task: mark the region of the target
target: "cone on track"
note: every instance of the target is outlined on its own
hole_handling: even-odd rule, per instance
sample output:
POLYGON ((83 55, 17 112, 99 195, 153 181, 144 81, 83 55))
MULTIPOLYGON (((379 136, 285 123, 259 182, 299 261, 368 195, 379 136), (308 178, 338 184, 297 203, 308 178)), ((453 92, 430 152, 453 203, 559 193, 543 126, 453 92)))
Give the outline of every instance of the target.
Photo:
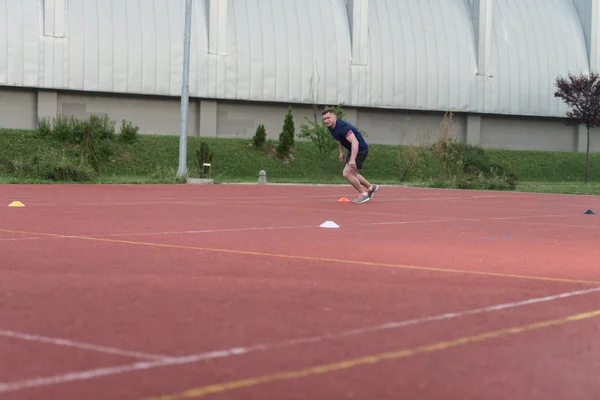
POLYGON ((587 210, 582 214, 588 214, 593 215, 597 214, 593 211, 591 210, 587 210))
POLYGON ((10 205, 9 203, 9 207, 25 207, 24 204, 19 201, 13 201, 10 205))
POLYGON ((339 225, 332 221, 326 221, 319 226, 322 228, 339 228, 339 225))
POLYGON ((339 199, 338 202, 350 202, 350 200, 345 197, 343 197, 339 199))

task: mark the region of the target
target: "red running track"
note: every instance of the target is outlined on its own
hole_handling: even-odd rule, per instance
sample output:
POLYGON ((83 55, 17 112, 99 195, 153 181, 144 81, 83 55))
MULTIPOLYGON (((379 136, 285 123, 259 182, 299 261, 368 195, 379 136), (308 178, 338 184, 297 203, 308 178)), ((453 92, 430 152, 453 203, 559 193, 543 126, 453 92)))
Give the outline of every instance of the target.
POLYGON ((371 201, 361 205, 336 201, 355 194, 346 186, 222 185, 0 185, 0 399, 177 399, 182 398, 259 399, 591 399, 600 394, 600 272, 598 268, 600 227, 597 216, 582 214, 587 209, 600 210, 599 197, 382 187, 371 201), (338 229, 319 228, 324 221, 336 222, 338 229), (25 204, 23 208, 7 207, 15 199, 25 204))

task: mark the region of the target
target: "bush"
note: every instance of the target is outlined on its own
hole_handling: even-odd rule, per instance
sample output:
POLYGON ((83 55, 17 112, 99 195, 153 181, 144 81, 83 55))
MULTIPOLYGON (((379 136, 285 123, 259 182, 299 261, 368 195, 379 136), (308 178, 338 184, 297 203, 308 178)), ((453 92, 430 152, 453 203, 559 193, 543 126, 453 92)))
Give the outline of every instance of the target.
MULTIPOLYGON (((106 115, 102 116, 92 115, 86 120, 80 120, 75 117, 58 115, 57 117, 40 119, 36 131, 36 135, 41 138, 65 144, 73 149, 80 159, 89 166, 98 171, 102 162, 109 160, 118 148, 115 139, 115 121, 110 120, 106 115)), ((122 122, 120 140, 129 144, 136 141, 139 128, 124 120, 122 122)))
POLYGON ((138 126, 134 126, 130 121, 122 120, 122 124, 120 130, 120 137, 121 141, 128 143, 132 143, 137 141, 139 128, 138 126))
POLYGON ((306 123, 301 124, 301 132, 299 135, 300 138, 307 139, 313 143, 317 149, 319 158, 318 160, 321 171, 324 171, 324 163, 326 158, 333 150, 337 148, 337 143, 330 133, 327 127, 323 122, 317 123, 314 122, 305 117, 306 123))
POLYGON ((91 115, 88 121, 92 127, 91 131, 95 141, 100 141, 106 139, 110 140, 114 139, 115 135, 115 121, 109 119, 107 115, 100 117, 96 115, 91 115))
POLYGON ((294 137, 295 131, 292 112, 292 107, 288 106, 288 111, 285 118, 283 128, 281 133, 279 137, 279 144, 277 148, 277 152, 281 157, 285 157, 289 156, 291 149, 295 146, 295 141, 294 137))
POLYGON ((196 166, 198 170, 201 177, 204 176, 204 171, 203 167, 204 163, 212 163, 213 158, 215 154, 210 150, 209 145, 205 141, 201 141, 199 147, 196 151, 196 166))
POLYGON ((252 145, 257 148, 264 148, 264 146, 266 139, 266 130, 263 124, 260 124, 258 127, 252 140, 252 145))
POLYGON ((29 163, 22 167, 21 174, 31 177, 54 181, 63 181, 84 182, 92 180, 96 175, 94 170, 87 164, 83 160, 79 160, 65 151, 60 152, 52 148, 40 151, 33 157, 29 163))
POLYGON ((293 107, 289 106, 288 111, 285 118, 282 133, 288 136, 290 146, 292 149, 295 145, 295 127, 293 119, 292 108, 293 107))
POLYGON ((277 153, 278 153, 280 157, 285 158, 289 156, 291 151, 292 146, 292 142, 290 138, 287 134, 281 133, 279 143, 277 147, 277 153))
MULTIPOLYGON (((301 132, 298 137, 311 141, 315 145, 318 150, 319 159, 318 161, 322 172, 324 169, 324 163, 330 152, 338 147, 337 142, 330 133, 326 125, 319 114, 317 116, 317 107, 315 103, 313 106, 314 118, 314 122, 305 117, 306 123, 300 124, 301 132)), ((339 104, 339 105, 331 107, 334 111, 338 119, 345 120, 346 117, 343 108, 343 104, 339 104)))
POLYGON ((4 158, 0 158, 0 173, 7 174, 12 174, 16 172, 16 170, 15 163, 12 161, 4 158))
POLYGON ((442 187, 454 187, 462 189, 512 189, 516 188, 517 178, 515 173, 502 165, 491 161, 489 156, 483 148, 456 141, 452 136, 454 124, 452 120, 452 113, 447 113, 441 123, 439 139, 431 145, 424 145, 417 147, 411 145, 402 147, 398 154, 399 178, 403 180, 411 178, 429 182, 429 186, 442 187))

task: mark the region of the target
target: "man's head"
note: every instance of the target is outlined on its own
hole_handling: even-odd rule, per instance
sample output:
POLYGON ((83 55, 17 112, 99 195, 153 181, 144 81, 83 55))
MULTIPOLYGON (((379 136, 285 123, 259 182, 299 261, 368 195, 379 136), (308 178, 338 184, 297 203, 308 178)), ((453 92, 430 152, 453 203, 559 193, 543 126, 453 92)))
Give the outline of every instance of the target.
POLYGON ((322 111, 323 120, 328 127, 335 127, 335 126, 337 119, 336 115, 333 109, 329 108, 327 108, 322 111))

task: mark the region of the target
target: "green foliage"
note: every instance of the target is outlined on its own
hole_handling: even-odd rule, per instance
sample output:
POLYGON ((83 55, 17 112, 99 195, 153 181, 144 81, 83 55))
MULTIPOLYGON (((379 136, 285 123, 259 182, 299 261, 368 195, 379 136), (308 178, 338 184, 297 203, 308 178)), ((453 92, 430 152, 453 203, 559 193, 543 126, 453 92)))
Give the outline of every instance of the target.
POLYGON ((60 142, 64 142, 75 145, 80 144, 91 137, 98 141, 105 139, 113 140, 115 132, 115 122, 111 120, 105 115, 101 117, 95 115, 91 115, 88 120, 80 120, 72 116, 57 115, 56 117, 51 119, 47 118, 39 119, 38 124, 37 133, 39 137, 50 139, 60 142))
POLYGON ((42 179, 46 179, 52 181, 63 181, 84 182, 89 181, 95 177, 96 173, 89 165, 74 157, 65 151, 60 151, 52 148, 47 151, 44 151, 35 156, 28 165, 28 168, 31 168, 29 174, 42 179))
POLYGON ((516 189, 517 177, 515 173, 499 163, 492 161, 483 148, 455 141, 452 136, 454 125, 452 118, 452 113, 446 113, 440 125, 440 134, 438 140, 432 144, 424 147, 416 147, 412 146, 404 147, 398 152, 398 159, 399 179, 403 181, 410 178, 429 182, 428 186, 447 187, 453 187, 463 189, 516 189))
POLYGON ((263 124, 260 124, 258 127, 252 140, 252 145, 256 148, 263 149, 265 144, 266 138, 266 130, 263 124))
POLYGON ((51 140, 55 143, 64 143, 73 147, 76 151, 83 162, 86 163, 97 171, 101 162, 106 161, 112 155, 113 149, 108 143, 114 140, 115 136, 115 122, 111 120, 105 115, 103 116, 91 115, 88 120, 80 120, 72 116, 67 116, 59 115, 52 119, 46 118, 38 121, 38 127, 36 133, 39 138, 51 140))
POLYGON ((128 143, 132 143, 136 142, 138 137, 139 127, 134 125, 130 122, 122 119, 122 124, 120 130, 120 138, 122 142, 128 143))
POLYGON ((332 108, 338 119, 346 120, 346 115, 344 109, 343 110, 344 105, 345 104, 341 103, 335 106, 330 106, 327 108, 332 108))
POLYGON ((293 107, 289 106, 288 109, 284 122, 282 133, 288 136, 288 137, 289 142, 292 149, 295 145, 295 127, 293 119, 292 108, 293 107))
POLYGON ((201 140, 199 148, 196 151, 196 167, 198 168, 199 174, 203 177, 205 173, 204 170, 204 164, 207 163, 211 164, 214 157, 214 153, 210 150, 208 142, 202 141, 201 140))
POLYGON ((324 170, 324 159, 337 147, 337 143, 330 133, 324 122, 316 123, 305 117, 306 123, 300 124, 301 132, 298 137, 309 140, 316 148, 318 152, 318 158, 320 169, 324 170))
MULTIPOLYGON (((330 153, 323 157, 323 169, 314 168, 319 155, 317 147, 313 143, 302 140, 297 141, 294 162, 284 163, 267 152, 256 151, 248 146, 248 139, 189 136, 187 151, 188 169, 193 170, 197 151, 202 141, 206 142, 218 163, 212 166, 212 177, 217 182, 245 182, 256 183, 257 172, 264 169, 269 172, 269 183, 319 183, 348 185, 340 173, 340 165, 336 154, 330 153)), ((590 154, 590 183, 583 185, 583 165, 585 153, 559 151, 547 151, 492 149, 482 149, 457 143, 464 165, 473 164, 486 173, 485 165, 501 177, 494 165, 502 166, 508 171, 514 171, 518 179, 515 190, 562 193, 600 194, 600 152, 590 154)), ((149 183, 174 183, 179 159, 179 136, 166 134, 162 135, 140 135, 135 143, 128 145, 115 141, 104 141, 114 150, 108 161, 100 163, 99 169, 90 180, 80 182, 128 184, 149 183)), ((459 187, 498 188, 491 172, 487 175, 487 184, 472 177, 464 182, 459 177, 442 180, 443 170, 438 159, 431 150, 436 140, 415 142, 416 146, 371 144, 368 162, 368 178, 379 184, 404 185, 419 187, 459 187), (399 154, 407 153, 409 148, 417 155, 418 163, 400 180, 399 154)), ((0 129, 0 183, 43 183, 60 182, 41 178, 30 173, 33 157, 52 148, 53 159, 70 158, 75 166, 82 165, 78 147, 40 138, 35 132, 22 130, 0 129)))
MULTIPOLYGON (((334 150, 338 147, 337 142, 332 136, 329 131, 321 116, 317 116, 316 107, 315 109, 314 122, 305 117, 306 123, 300 124, 301 132, 299 135, 300 138, 308 140, 315 146, 318 152, 318 160, 320 169, 323 170, 325 158, 334 150)), ((342 102, 336 106, 327 107, 333 109, 338 119, 344 120, 346 118, 342 102)))
POLYGON ((277 149, 277 153, 283 158, 289 156, 291 150, 295 144, 294 134, 295 136, 295 128, 293 120, 292 110, 292 106, 288 106, 288 111, 285 118, 283 127, 282 131, 279 136, 279 143, 277 149))
POLYGON ((0 174, 13 174, 17 172, 15 164, 15 162, 11 160, 4 158, 0 158, 0 174))
POLYGON ((347 117, 345 113, 344 107, 344 103, 340 103, 337 105, 327 107, 333 109, 336 116, 339 119, 349 122, 357 128, 365 140, 368 136, 367 132, 362 129, 358 126, 356 122, 352 122, 347 120, 347 117))
POLYGON ((115 137, 115 125, 117 124, 106 115, 100 117, 96 115, 91 115, 88 120, 92 128, 90 132, 93 137, 95 141, 108 140, 113 140, 115 137))
POLYGON ((569 73, 568 79, 558 77, 555 82, 557 89, 554 96, 562 99, 563 101, 570 109, 566 114, 567 118, 566 125, 572 125, 585 124, 587 131, 587 137, 586 154, 584 178, 585 183, 588 183, 589 169, 590 137, 590 130, 591 128, 600 126, 600 74, 593 72, 592 73, 575 75, 569 73))
POLYGON ((291 138, 287 135, 282 133, 280 136, 280 139, 276 150, 278 154, 281 158, 285 158, 289 156, 291 151, 292 146, 292 142, 291 138))
MULTIPOLYGON (((67 181, 84 182, 95 179, 98 175, 103 165, 109 162, 115 162, 114 155, 121 152, 120 146, 116 143, 115 128, 115 123, 106 116, 91 115, 87 120, 80 120, 74 117, 59 115, 53 119, 47 118, 38 120, 38 126, 33 136, 39 143, 36 150, 27 155, 20 153, 17 158, 0 157, 0 171, 25 179, 56 181, 67 181)), ((122 126, 131 127, 125 120, 122 126)))
POLYGON ((92 121, 82 121, 80 125, 77 133, 81 135, 80 141, 81 158, 96 170, 98 169, 99 164, 102 160, 102 154, 99 150, 100 146, 99 142, 100 136, 95 129, 97 128, 92 121))
POLYGON ((51 121, 47 118, 43 118, 38 121, 37 133, 39 137, 44 138, 50 138, 53 132, 53 126, 51 121))
POLYGON ((6 159, 0 159, 0 172, 10 174, 20 178, 31 178, 50 181, 75 182, 86 182, 94 178, 96 175, 95 171, 87 164, 70 153, 65 149, 60 150, 50 147, 46 149, 40 150, 34 155, 27 159, 21 158, 16 158, 11 161, 6 159))

